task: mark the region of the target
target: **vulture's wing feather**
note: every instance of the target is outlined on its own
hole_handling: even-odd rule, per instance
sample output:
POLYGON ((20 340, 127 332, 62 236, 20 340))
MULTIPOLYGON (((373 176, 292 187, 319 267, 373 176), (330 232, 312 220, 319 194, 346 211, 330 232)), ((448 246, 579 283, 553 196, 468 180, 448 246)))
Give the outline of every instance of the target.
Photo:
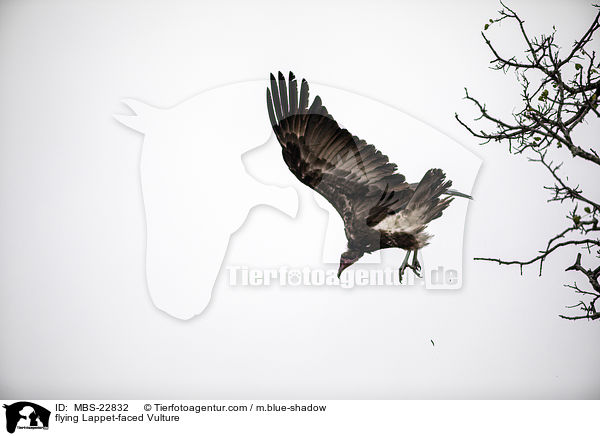
POLYGON ((370 226, 374 226, 388 215, 393 214, 407 205, 414 192, 405 181, 405 177, 397 172, 397 166, 389 161, 388 157, 369 144, 339 126, 317 96, 309 107, 309 87, 305 79, 301 82, 299 96, 296 79, 291 72, 287 84, 284 75, 280 72, 277 79, 271 74, 271 85, 267 92, 268 114, 275 133, 282 147, 283 158, 292 173, 303 183, 314 189, 326 198, 335 208, 342 217, 347 227, 352 226, 359 220, 370 226))

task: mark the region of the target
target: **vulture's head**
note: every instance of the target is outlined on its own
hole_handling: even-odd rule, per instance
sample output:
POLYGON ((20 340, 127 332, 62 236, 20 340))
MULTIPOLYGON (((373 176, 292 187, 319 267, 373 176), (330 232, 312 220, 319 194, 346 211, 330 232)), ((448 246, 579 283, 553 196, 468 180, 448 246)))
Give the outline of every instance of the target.
POLYGON ((341 254, 339 269, 338 272, 338 278, 340 277, 342 272, 347 268, 356 262, 361 257, 363 253, 355 250, 349 250, 341 254))

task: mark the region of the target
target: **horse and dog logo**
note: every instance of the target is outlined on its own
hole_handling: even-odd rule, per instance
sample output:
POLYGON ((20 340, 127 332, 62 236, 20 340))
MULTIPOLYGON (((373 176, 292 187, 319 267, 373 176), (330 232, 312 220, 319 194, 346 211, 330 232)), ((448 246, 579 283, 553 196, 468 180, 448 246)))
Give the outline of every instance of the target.
POLYGON ((6 409, 6 428, 9 433, 14 433, 16 429, 48 429, 50 416, 51 412, 43 407, 31 402, 22 401, 7 405, 2 406, 6 409))

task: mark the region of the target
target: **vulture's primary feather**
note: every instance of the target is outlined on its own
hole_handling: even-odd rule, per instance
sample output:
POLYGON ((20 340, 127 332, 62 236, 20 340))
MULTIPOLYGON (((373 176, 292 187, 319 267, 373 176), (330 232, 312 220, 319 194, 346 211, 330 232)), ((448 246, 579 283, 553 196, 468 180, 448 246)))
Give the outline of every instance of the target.
POLYGON ((381 249, 397 247, 408 251, 399 272, 400 278, 408 266, 418 275, 420 268, 417 258, 417 251, 428 243, 430 236, 425 231, 426 225, 432 220, 440 217, 454 196, 471 197, 450 189, 451 184, 441 169, 429 169, 419 183, 407 184, 404 176, 397 172, 397 166, 372 145, 341 128, 329 113, 317 95, 310 105, 308 82, 302 80, 299 91, 297 82, 291 71, 287 82, 281 71, 277 78, 271 74, 267 97, 268 114, 275 134, 282 147, 283 159, 290 170, 300 181, 318 192, 330 202, 342 217, 349 248, 341 256, 338 275, 365 254, 381 249), (413 262, 409 265, 409 256, 413 252, 413 262))

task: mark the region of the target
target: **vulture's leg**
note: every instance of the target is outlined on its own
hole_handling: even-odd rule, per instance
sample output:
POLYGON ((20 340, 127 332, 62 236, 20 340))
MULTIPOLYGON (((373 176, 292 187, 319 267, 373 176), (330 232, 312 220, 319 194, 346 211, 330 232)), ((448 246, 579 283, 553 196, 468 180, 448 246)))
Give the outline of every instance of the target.
POLYGON ((408 265, 410 254, 410 250, 406 250, 406 255, 399 269, 399 282, 401 283, 404 272, 407 267, 409 267, 409 263, 408 265))
POLYGON ((413 253, 413 260, 411 268, 417 277, 421 278, 420 272, 421 270, 421 266, 417 258, 418 250, 414 250, 413 253))

